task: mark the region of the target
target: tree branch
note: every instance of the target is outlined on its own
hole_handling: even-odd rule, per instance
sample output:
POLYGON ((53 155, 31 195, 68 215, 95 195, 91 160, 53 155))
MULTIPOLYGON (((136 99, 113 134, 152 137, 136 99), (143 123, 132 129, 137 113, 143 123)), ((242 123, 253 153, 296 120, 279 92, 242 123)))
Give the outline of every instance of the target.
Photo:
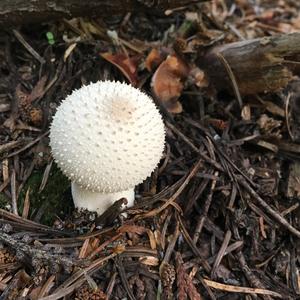
POLYGON ((252 94, 270 91, 275 91, 286 86, 292 77, 292 73, 299 63, 300 57, 300 33, 287 34, 238 42, 215 47, 202 59, 204 68, 209 76, 212 83, 218 88, 232 88, 228 73, 220 57, 221 55, 225 60, 235 77, 240 94, 252 94))
POLYGON ((78 0, 0 0, 0 25, 13 25, 29 23, 34 23, 63 18, 68 18, 80 16, 87 16, 91 17, 100 16, 109 16, 114 14, 145 10, 149 12, 149 8, 151 8, 150 12, 156 9, 161 10, 171 9, 182 6, 203 2, 208 0, 137 0, 90 0, 86 1, 78 0))

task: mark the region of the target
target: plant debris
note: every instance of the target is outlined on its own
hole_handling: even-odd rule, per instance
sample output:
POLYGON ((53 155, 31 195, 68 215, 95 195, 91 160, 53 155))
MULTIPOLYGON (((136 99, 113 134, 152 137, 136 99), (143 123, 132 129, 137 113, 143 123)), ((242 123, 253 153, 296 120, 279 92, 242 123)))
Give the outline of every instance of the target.
POLYGON ((259 38, 262 47, 271 47, 269 38, 276 35, 297 34, 300 28, 298 1, 269 0, 259 1, 233 0, 215 0, 167 11, 163 14, 151 14, 151 9, 147 12, 135 12, 98 18, 79 18, 24 26, 0 32, 0 299, 41 299, 45 300, 68 299, 231 299, 300 299, 300 211, 299 204, 300 186, 299 57, 286 57, 280 63, 289 75, 279 89, 265 88, 266 92, 250 94, 241 88, 229 60, 221 54, 218 59, 226 77, 219 86, 202 66, 210 50, 235 42, 259 38), (153 97, 163 116, 166 128, 166 143, 164 155, 158 167, 147 180, 136 188, 136 204, 125 211, 120 207, 127 199, 121 199, 99 217, 93 212, 75 210, 71 200, 70 184, 53 163, 48 136, 52 117, 61 100, 74 90, 88 83, 106 79, 126 81, 141 89, 153 97))

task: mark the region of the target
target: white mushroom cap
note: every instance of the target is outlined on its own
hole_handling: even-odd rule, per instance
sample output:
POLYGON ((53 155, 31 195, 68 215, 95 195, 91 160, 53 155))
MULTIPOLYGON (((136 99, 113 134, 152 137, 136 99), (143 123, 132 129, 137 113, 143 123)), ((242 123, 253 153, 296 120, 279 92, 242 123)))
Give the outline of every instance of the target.
POLYGON ((59 106, 52 123, 50 133, 50 143, 54 159, 65 175, 83 189, 103 193, 115 193, 133 188, 147 178, 156 167, 162 155, 164 147, 165 136, 164 125, 160 114, 151 98, 136 88, 124 83, 109 81, 102 81, 90 84, 72 92, 59 106))

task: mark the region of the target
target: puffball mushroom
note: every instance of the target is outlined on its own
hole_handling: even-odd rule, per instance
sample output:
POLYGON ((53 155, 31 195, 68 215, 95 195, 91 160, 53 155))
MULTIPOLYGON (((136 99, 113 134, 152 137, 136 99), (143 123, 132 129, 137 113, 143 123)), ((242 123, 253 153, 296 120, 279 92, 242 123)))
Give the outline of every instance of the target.
POLYGON ((71 188, 75 207, 87 209, 101 214, 116 201, 123 197, 127 199, 127 207, 133 206, 134 200, 134 187, 145 180, 157 166, 163 153, 165 138, 165 132, 162 118, 152 99, 143 92, 125 83, 110 81, 101 81, 84 86, 72 92, 61 104, 53 118, 50 130, 50 144, 53 156, 60 169, 72 182, 71 188))

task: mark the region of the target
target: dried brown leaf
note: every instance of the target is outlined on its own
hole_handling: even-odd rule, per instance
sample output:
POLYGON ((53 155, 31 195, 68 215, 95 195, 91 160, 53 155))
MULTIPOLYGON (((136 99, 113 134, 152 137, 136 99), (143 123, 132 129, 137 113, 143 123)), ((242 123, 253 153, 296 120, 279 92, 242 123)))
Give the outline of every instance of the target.
POLYGON ((184 79, 188 76, 190 70, 186 63, 182 59, 175 55, 171 55, 163 62, 162 62, 154 74, 151 83, 153 91, 155 95, 161 102, 166 108, 169 112, 174 113, 182 113, 182 107, 178 99, 180 96, 183 89, 183 83, 184 79))
POLYGON ((150 52, 146 58, 145 62, 145 66, 148 71, 150 72, 154 70, 163 60, 164 59, 163 54, 158 51, 157 49, 153 48, 150 52))
POLYGON ((47 80, 47 76, 46 75, 41 77, 35 86, 32 90, 30 94, 28 95, 27 100, 28 103, 31 103, 37 99, 43 96, 44 94, 47 80))
POLYGON ((117 67, 133 86, 137 86, 138 81, 137 72, 137 67, 139 59, 138 57, 130 57, 122 53, 116 54, 114 55, 110 53, 106 52, 107 53, 100 53, 101 56, 108 61, 117 67))

